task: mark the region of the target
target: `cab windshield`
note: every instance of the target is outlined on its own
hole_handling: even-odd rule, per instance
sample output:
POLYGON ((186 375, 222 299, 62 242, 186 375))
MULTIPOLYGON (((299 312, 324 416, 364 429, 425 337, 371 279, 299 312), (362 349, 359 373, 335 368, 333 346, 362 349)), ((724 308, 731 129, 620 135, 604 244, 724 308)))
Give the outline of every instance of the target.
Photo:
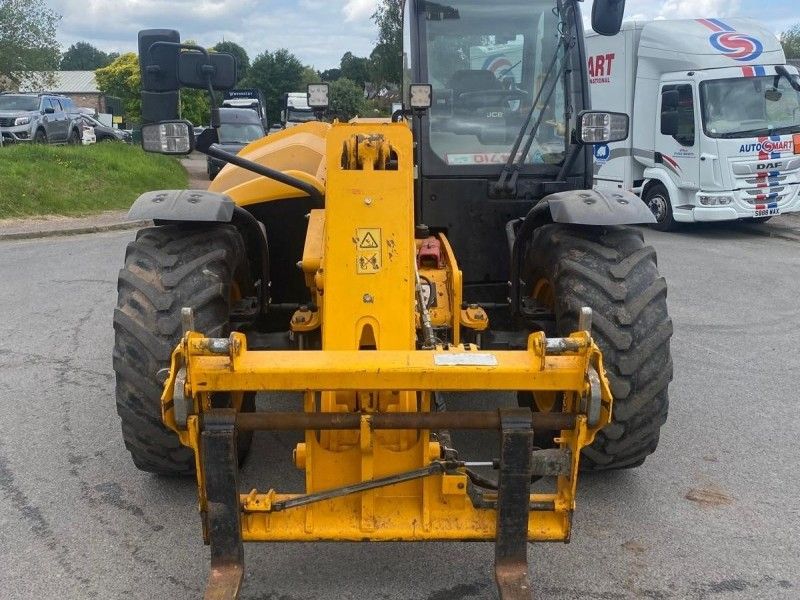
MULTIPOLYGON (((507 160, 516 137, 546 75, 546 71, 558 46, 559 19, 554 10, 553 0, 506 0, 500 4, 483 0, 451 0, 442 3, 419 2, 419 21, 425 42, 423 62, 433 89, 433 104, 429 113, 429 138, 432 151, 448 165, 500 165, 507 160)), ((565 91, 562 80, 548 106, 537 107, 545 112, 543 121, 524 164, 557 164, 563 161, 566 150, 565 91)))
POLYGON ((228 143, 233 144, 237 143, 246 144, 252 141, 260 138, 265 135, 261 126, 256 124, 240 123, 230 123, 228 124, 222 123, 218 129, 218 134, 220 143, 228 143))
POLYGON ((288 108, 287 120, 293 122, 300 122, 300 123, 312 121, 316 118, 314 114, 311 110, 305 110, 288 108))
POLYGON ((700 86, 704 129, 708 136, 720 138, 732 138, 800 132, 800 93, 793 89, 786 77, 768 76, 760 77, 722 79, 702 82, 700 86))

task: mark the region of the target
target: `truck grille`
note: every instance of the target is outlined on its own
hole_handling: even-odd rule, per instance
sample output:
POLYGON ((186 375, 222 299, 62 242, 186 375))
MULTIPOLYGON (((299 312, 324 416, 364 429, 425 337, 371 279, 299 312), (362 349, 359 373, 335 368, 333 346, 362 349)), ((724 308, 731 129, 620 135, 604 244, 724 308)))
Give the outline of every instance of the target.
POLYGON ((14 126, 14 122, 16 118, 17 117, 2 117, 4 118, 0 118, 0 127, 10 127, 14 126))

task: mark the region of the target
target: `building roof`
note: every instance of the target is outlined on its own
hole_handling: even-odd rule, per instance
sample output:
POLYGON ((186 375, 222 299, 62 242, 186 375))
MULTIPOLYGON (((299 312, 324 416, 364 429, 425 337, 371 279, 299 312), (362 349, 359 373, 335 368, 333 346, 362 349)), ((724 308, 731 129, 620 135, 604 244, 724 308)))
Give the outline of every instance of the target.
POLYGON ((61 93, 97 94, 101 93, 97 86, 94 71, 55 71, 51 72, 41 71, 36 71, 28 73, 18 73, 14 75, 19 81, 19 92, 42 92, 41 81, 49 81, 46 87, 48 92, 61 93))

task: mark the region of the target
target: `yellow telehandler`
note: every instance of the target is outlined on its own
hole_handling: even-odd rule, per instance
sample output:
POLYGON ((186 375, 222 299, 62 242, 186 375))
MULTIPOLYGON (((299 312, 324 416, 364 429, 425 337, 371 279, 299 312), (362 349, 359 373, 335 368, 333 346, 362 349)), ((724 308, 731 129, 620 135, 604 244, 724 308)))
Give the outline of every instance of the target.
MULTIPOLYGON (((145 193, 131 207, 131 218, 155 220, 128 245, 114 318, 116 397, 124 439, 137 467, 153 473, 196 476, 204 537, 212 553, 206 599, 238 598, 243 574, 243 541, 492 541, 495 546, 495 577, 502 600, 532 597, 527 561, 528 541, 569 541, 579 471, 638 467, 655 448, 667 411, 667 388, 672 376, 665 281, 657 273, 655 252, 630 225, 655 221, 646 206, 630 192, 592 190, 592 147, 626 139, 628 116, 590 110, 580 11, 575 0, 409 0, 404 3, 404 104, 390 119, 356 119, 347 123, 309 122, 253 142, 235 156, 217 147, 218 108, 212 109, 212 126, 196 139, 190 124, 177 118, 180 87, 227 91, 237 83, 234 58, 182 42, 172 29, 139 32, 145 150, 180 155, 197 150, 227 163, 208 190, 168 190, 145 193), (278 490, 270 480, 252 491, 238 487, 237 472, 256 431, 303 431, 291 460, 305 475, 304 489, 278 490), (495 430, 501 442, 477 462, 465 461, 454 446, 451 431, 495 430), (455 406, 450 392, 514 392, 518 401, 512 409, 491 394, 480 411, 455 406), (254 401, 258 392, 300 392, 296 411, 280 412, 254 401)), ((594 0, 593 27, 610 35, 621 27, 623 0, 594 0)), ((326 84, 310 85, 308 103, 322 117, 329 101, 326 84)))

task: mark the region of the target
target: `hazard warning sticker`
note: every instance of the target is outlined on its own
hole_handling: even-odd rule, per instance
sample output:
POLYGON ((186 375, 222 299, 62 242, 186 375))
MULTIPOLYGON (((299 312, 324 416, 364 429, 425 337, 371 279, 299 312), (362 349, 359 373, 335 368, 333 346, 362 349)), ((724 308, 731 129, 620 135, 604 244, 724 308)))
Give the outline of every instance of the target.
POLYGON ((381 252, 381 229, 377 228, 359 228, 356 235, 357 257, 357 274, 371 274, 376 273, 381 270, 382 265, 381 252))

